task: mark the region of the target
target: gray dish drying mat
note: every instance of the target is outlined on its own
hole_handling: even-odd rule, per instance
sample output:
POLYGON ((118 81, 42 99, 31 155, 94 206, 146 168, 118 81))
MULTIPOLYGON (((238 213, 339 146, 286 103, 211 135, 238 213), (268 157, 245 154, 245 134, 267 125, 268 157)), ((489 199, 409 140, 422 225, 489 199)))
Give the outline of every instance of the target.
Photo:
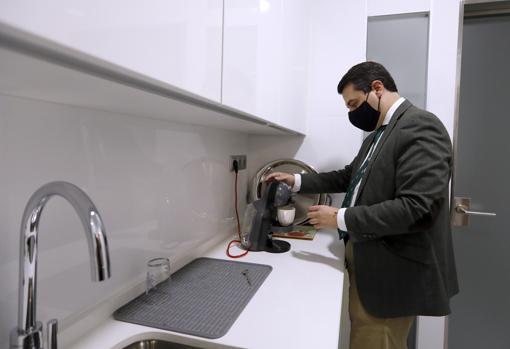
POLYGON ((266 265, 209 258, 198 258, 174 273, 169 281, 159 284, 156 289, 147 295, 143 294, 115 311, 114 318, 118 320, 166 330, 214 339, 224 336, 272 270, 272 266, 266 265))

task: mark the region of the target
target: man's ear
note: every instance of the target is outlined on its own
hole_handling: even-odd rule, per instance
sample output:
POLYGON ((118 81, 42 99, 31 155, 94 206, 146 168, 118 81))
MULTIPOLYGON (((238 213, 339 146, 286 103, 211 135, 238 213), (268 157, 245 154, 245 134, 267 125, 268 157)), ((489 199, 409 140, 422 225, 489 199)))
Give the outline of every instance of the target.
POLYGON ((381 98, 384 91, 384 87, 383 83, 379 80, 374 80, 371 84, 372 89, 375 91, 377 97, 380 98, 381 98))

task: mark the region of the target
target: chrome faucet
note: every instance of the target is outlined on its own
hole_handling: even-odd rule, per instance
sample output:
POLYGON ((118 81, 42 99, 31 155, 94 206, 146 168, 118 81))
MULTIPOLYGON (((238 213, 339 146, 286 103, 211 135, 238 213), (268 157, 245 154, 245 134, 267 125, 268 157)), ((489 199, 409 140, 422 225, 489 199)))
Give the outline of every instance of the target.
MULTIPOLYGON (((50 198, 56 194, 64 198, 74 207, 84 227, 88 244, 92 277, 93 281, 102 281, 110 278, 110 263, 108 245, 102 220, 95 206, 86 193, 73 184, 65 182, 52 182, 42 186, 31 196, 25 208, 22 219, 20 237, 18 326, 12 330, 10 338, 10 349, 42 349, 42 324, 36 320, 37 263, 38 245, 38 226, 43 209, 50 198)), ((48 321, 47 330, 47 339, 48 349, 57 349, 57 319, 48 321)))

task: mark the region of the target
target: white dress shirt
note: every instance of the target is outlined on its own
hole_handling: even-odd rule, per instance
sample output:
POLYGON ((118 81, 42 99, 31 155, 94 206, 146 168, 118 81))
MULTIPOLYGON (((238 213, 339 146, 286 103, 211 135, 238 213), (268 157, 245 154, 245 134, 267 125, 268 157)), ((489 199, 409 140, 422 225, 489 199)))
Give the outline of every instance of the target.
MULTIPOLYGON (((405 98, 401 97, 390 107, 383 121, 382 125, 388 125, 393 115, 396 110, 405 100, 405 98)), ((341 208, 337 215, 337 225, 339 229, 344 231, 348 231, 345 221, 345 212, 347 208, 341 208)), ((301 174, 294 174, 295 182, 292 188, 292 192, 299 192, 301 185, 301 174)), ((362 180, 360 180, 355 189, 353 194, 353 198, 350 207, 354 206, 357 196, 360 184, 362 180)), ((382 136, 380 136, 376 143, 371 146, 375 150, 382 136)), ((365 158, 362 164, 366 161, 370 152, 370 148, 365 158)))

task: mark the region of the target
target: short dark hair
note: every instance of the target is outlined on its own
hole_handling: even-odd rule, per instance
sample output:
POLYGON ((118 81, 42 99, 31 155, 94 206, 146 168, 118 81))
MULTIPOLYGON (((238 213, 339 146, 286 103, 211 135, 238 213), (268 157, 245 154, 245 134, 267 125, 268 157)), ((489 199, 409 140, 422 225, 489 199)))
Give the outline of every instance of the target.
POLYGON ((379 63, 371 61, 360 63, 350 68, 348 72, 341 78, 337 88, 338 93, 341 94, 347 85, 350 83, 354 84, 355 89, 360 90, 366 93, 370 92, 372 88, 371 87, 372 82, 376 80, 380 80, 386 89, 392 92, 398 92, 396 85, 391 75, 384 66, 379 63))

